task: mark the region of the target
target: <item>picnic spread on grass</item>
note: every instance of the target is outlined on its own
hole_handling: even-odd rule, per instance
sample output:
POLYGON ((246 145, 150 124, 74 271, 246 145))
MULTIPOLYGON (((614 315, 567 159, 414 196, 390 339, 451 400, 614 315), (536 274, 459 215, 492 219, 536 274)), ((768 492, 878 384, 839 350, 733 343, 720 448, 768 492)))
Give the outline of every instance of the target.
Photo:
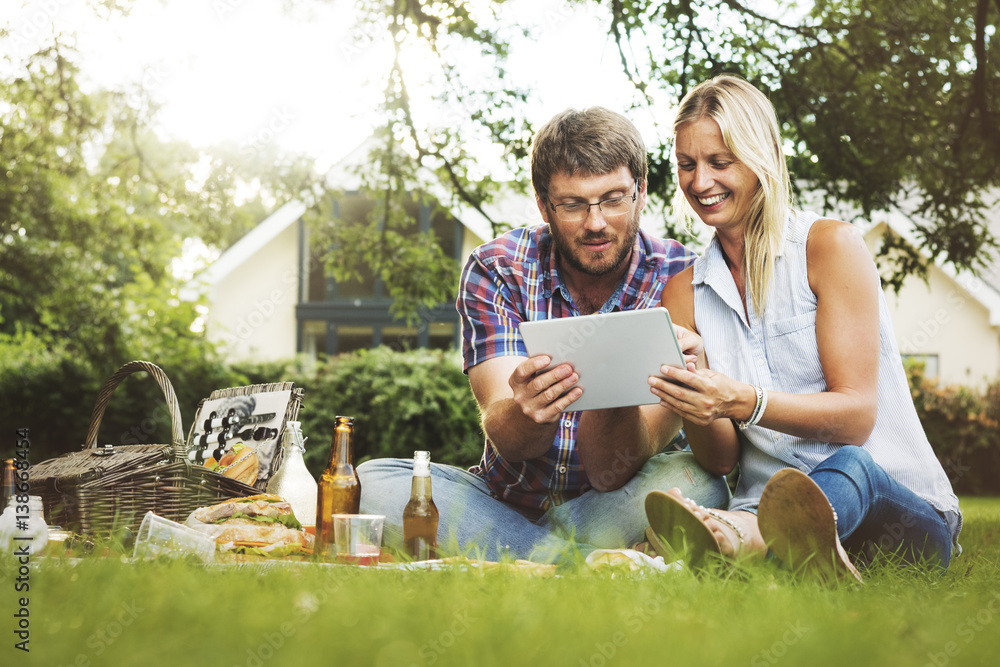
MULTIPOLYGON (((7 552, 18 548, 36 557, 76 558, 95 554, 143 560, 183 558, 211 565, 279 563, 407 569, 477 568, 485 571, 500 569, 552 577, 557 566, 521 560, 500 563, 462 556, 440 557, 437 551, 438 512, 433 501, 427 452, 415 451, 410 501, 400 509, 405 547, 397 552, 381 548, 384 516, 360 514, 360 481, 354 466, 352 417, 337 416, 328 464, 317 482, 303 460, 305 438, 297 418, 304 392, 292 383, 261 384, 217 390, 199 404, 186 437, 175 392, 163 369, 146 360, 126 363, 108 379, 97 397, 83 448, 29 467, 8 459, 5 466, 3 516, 0 520, 0 548, 7 552), (170 444, 98 445, 100 422, 115 390, 127 376, 146 372, 161 388, 171 420, 170 444)), ((594 567, 623 566, 635 569, 650 565, 644 553, 602 550, 587 561, 594 567)))

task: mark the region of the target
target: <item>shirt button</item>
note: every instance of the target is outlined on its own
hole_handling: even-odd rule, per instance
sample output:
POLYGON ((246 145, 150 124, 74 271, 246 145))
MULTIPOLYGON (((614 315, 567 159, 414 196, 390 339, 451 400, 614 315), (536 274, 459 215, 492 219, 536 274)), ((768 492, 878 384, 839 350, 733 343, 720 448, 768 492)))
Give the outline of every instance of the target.
POLYGON ((757 360, 757 365, 762 367, 766 365, 766 361, 764 358, 760 357, 757 360))
POLYGON ((566 466, 560 466, 558 469, 559 474, 566 474, 567 470, 566 466))
POLYGON ((573 421, 569 419, 567 419, 563 421, 563 426, 567 428, 572 428, 573 426, 573 421))

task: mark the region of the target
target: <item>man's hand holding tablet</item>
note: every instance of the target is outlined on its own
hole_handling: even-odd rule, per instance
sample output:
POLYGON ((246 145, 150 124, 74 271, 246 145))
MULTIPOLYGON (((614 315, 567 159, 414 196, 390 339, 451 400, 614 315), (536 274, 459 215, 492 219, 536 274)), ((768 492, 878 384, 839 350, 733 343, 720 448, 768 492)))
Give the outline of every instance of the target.
POLYGON ((583 394, 563 411, 574 411, 654 404, 659 401, 649 388, 648 378, 652 376, 663 377, 660 370, 661 364, 692 369, 702 346, 701 337, 683 328, 672 325, 666 308, 655 308, 521 323, 519 329, 530 356, 547 355, 551 361, 546 370, 568 363, 579 378, 574 386, 582 388, 583 394))

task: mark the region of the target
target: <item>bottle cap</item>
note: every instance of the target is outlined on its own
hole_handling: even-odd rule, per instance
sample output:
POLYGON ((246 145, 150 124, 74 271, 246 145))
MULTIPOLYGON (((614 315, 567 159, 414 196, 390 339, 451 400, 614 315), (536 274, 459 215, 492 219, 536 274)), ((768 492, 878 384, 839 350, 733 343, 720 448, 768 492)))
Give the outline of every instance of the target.
POLYGON ((429 476, 430 452, 428 451, 415 451, 413 459, 413 471, 414 475, 423 476, 429 476))

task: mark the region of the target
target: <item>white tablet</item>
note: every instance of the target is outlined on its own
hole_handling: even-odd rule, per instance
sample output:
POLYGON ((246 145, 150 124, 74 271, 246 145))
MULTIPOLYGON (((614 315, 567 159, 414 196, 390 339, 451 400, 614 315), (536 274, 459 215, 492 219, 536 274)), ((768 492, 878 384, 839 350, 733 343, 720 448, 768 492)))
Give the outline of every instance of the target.
POLYGON ((581 377, 576 385, 584 389, 583 395, 566 409, 572 411, 652 404, 659 402, 647 383, 649 375, 662 377, 659 369, 662 364, 685 368, 683 357, 667 309, 660 307, 547 320, 523 322, 518 327, 530 356, 545 354, 552 357, 551 367, 568 362, 581 377))

